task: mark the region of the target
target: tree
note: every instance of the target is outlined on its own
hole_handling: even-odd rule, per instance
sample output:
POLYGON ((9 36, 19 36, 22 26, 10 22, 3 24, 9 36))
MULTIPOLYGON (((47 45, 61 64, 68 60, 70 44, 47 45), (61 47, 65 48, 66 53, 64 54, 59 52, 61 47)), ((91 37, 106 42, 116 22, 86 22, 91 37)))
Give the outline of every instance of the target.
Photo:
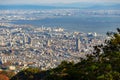
POLYGON ((1 71, 0 74, 5 75, 10 79, 11 78, 16 74, 12 71, 1 71))
POLYGON ((0 74, 0 80, 9 80, 9 79, 6 75, 0 74))
POLYGON ((44 78, 44 77, 47 73, 47 71, 42 71, 38 68, 29 68, 21 71, 10 79, 13 80, 40 80, 44 78))

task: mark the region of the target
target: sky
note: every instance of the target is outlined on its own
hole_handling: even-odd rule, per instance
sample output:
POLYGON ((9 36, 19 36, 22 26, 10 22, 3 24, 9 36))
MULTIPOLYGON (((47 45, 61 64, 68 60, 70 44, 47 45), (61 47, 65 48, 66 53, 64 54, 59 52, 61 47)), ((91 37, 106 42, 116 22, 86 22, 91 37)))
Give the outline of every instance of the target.
POLYGON ((98 3, 120 3, 120 0, 0 0, 0 5, 3 4, 7 4, 5 5, 10 4, 33 4, 37 5, 42 4, 48 4, 61 3, 67 3, 65 4, 70 3, 84 2, 98 3))

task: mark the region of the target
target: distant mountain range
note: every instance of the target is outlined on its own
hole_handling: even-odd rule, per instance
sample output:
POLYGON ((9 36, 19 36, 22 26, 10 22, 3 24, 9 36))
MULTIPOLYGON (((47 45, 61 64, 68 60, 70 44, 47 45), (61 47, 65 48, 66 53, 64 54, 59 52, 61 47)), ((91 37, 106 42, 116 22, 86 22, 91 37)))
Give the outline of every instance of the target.
POLYGON ((55 9, 60 8, 74 8, 87 9, 119 9, 120 11, 120 4, 119 3, 117 4, 118 3, 114 4, 116 3, 111 4, 113 3, 109 4, 108 3, 106 4, 98 3, 100 4, 96 3, 98 4, 94 3, 76 3, 66 4, 60 3, 58 4, 57 2, 56 4, 44 5, 0 5, 0 9, 53 9, 57 8, 55 9))
POLYGON ((120 10, 120 4, 116 4, 112 5, 95 5, 87 8, 90 9, 116 9, 120 10))
POLYGON ((50 6, 46 6, 34 5, 0 5, 0 9, 53 9, 58 7, 50 6))
POLYGON ((60 3, 62 4, 58 3, 60 4, 54 4, 50 6, 53 6, 62 7, 71 8, 75 8, 88 9, 120 9, 120 3, 85 3, 81 2, 83 3, 76 3, 66 4, 60 3))

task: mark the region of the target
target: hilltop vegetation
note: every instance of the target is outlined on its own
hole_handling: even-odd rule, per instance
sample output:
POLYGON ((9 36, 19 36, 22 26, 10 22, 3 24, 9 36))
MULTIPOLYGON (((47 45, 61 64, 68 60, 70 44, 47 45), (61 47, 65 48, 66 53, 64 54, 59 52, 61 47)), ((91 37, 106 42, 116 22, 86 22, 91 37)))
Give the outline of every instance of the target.
POLYGON ((81 58, 79 63, 70 62, 64 61, 57 67, 56 68, 44 71, 41 70, 36 68, 29 68, 20 72, 10 79, 13 80, 119 80, 120 78, 120 28, 119 30, 118 28, 116 33, 107 33, 108 36, 111 37, 110 40, 106 40, 105 43, 107 45, 99 45, 94 47, 95 50, 94 50, 93 54, 87 55, 87 59, 83 59, 81 58))
POLYGON ((0 80, 8 80, 15 75, 13 71, 0 71, 0 80))

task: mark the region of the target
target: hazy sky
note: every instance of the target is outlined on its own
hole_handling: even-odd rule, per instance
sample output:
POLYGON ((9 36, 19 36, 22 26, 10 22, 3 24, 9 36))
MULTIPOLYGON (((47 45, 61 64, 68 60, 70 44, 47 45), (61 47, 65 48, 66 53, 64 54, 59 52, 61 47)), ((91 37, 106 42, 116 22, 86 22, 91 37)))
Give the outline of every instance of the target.
POLYGON ((120 0, 0 0, 0 4, 46 4, 59 3, 69 3, 82 2, 95 2, 93 3, 99 2, 103 3, 107 2, 111 2, 114 3, 112 2, 116 3, 120 3, 120 0))

